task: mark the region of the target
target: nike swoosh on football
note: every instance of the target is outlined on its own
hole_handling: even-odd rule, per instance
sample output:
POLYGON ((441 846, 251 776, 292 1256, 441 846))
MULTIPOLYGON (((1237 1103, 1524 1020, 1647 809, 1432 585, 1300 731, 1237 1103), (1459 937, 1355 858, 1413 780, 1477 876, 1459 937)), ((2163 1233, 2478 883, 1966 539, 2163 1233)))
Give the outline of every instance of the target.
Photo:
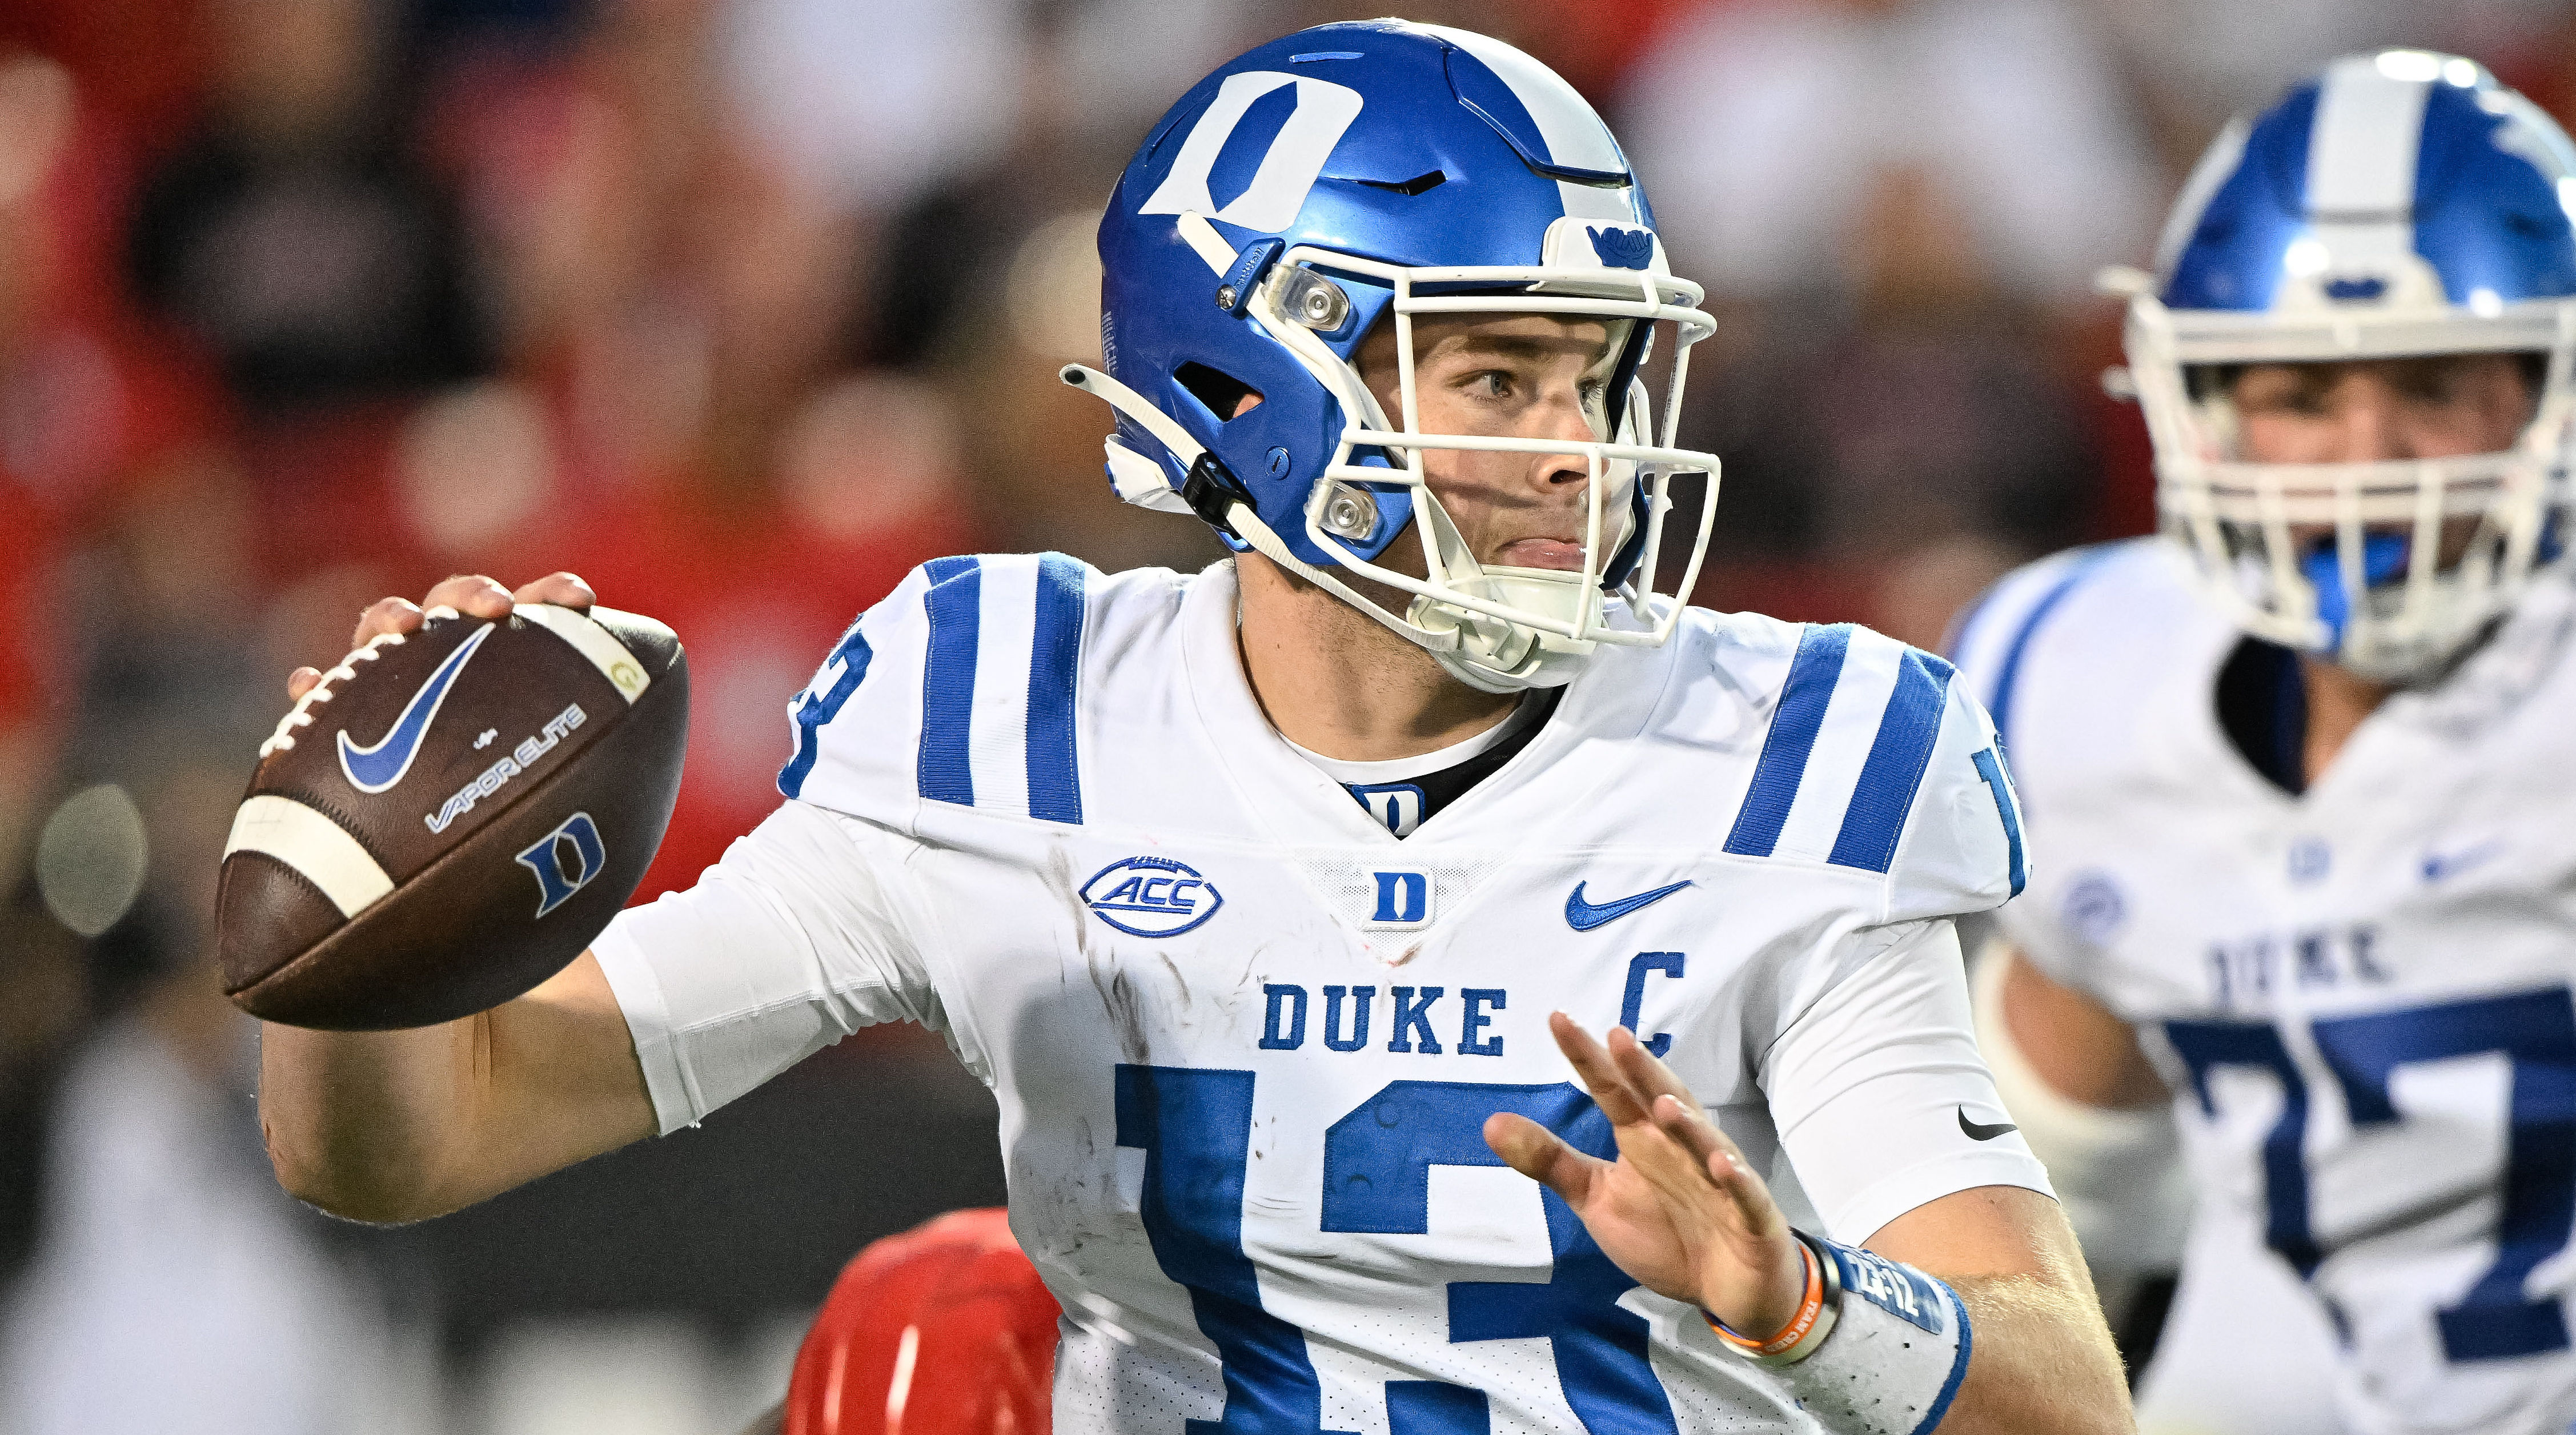
POLYGON ((423 737, 461 669, 494 629, 488 623, 450 654, 415 693, 386 735, 371 746, 357 746, 344 728, 336 735, 340 763, 351 784, 360 791, 376 795, 401 782, 417 753, 423 737))
POLYGON ((1585 883, 1579 883, 1567 899, 1564 914, 1569 927, 1579 932, 1589 931, 1643 908, 1694 883, 1688 879, 1666 886, 1598 905, 1587 903, 1584 899, 1585 883))
POLYGON ((1965 1114, 1963 1105, 1957 1108, 1958 1123, 1963 1133, 1974 1141, 1989 1141, 2019 1128, 2013 1123, 1982 1124, 1970 1121, 1965 1114))

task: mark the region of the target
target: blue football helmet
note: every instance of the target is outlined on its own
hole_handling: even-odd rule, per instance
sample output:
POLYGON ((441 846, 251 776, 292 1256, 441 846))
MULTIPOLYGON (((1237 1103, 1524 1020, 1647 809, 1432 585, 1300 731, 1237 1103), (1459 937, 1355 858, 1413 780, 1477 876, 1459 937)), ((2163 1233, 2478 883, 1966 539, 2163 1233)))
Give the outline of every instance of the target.
POLYGON ((2559 553, 2576 413, 2570 373, 2576 342, 2576 150, 2553 120, 2467 59, 2414 49, 2343 57, 2250 124, 2240 119, 2218 137, 2190 177, 2160 242, 2156 276, 2116 270, 2107 282, 2131 295, 2126 337, 2129 372, 2154 438, 2162 525, 2195 552, 2208 590, 2251 632, 2387 683, 2418 683, 2446 669, 2559 553), (2221 376, 2229 365, 2347 361, 2461 353, 2545 355, 2532 419, 2508 451, 2448 458, 2333 464, 2252 463, 2241 454, 2239 419, 2221 376))
POLYGON ((1063 380, 1109 401, 1120 420, 1106 444, 1112 486, 1129 503, 1202 517, 1234 548, 1257 550, 1424 647, 1461 680, 1495 693, 1565 683, 1599 644, 1657 645, 1670 636, 1705 552, 1716 493, 1717 459, 1671 446, 1690 346, 1714 331, 1697 286, 1670 276, 1643 192, 1609 130, 1569 85, 1531 57, 1482 35, 1391 20, 1313 27, 1249 51, 1200 82, 1159 122, 1123 173, 1101 225, 1104 372, 1068 365, 1063 380), (1593 415, 1593 441, 1423 433, 1416 421, 1413 326, 1416 316, 1490 312, 1592 317, 1609 325, 1612 361, 1593 415), (1574 454, 1590 466, 1581 572, 1481 565, 1424 482, 1424 453, 1442 449, 1574 454), (1688 563, 1673 595, 1654 591, 1674 476, 1690 471, 1709 476, 1688 563), (1381 322, 1395 326, 1401 424, 1384 412, 1354 366, 1363 339, 1381 322), (1379 561, 1410 526, 1421 545, 1427 577, 1398 573, 1379 561), (1645 373, 1663 332, 1664 428, 1656 440, 1645 373), (1341 574, 1357 574, 1414 595, 1400 614, 1360 594, 1341 574))

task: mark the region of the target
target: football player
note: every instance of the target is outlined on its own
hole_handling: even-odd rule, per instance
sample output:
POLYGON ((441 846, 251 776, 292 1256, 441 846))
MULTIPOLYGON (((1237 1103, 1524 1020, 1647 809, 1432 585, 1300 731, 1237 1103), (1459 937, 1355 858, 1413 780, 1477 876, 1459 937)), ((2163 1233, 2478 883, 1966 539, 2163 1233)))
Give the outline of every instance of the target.
MULTIPOLYGON (((1061 555, 958 557, 928 563, 853 626, 794 705, 783 805, 689 891, 624 914, 580 961, 530 995, 446 1028, 371 1035, 271 1029, 264 1116, 288 1188, 335 1211, 380 1221, 433 1215, 653 1132, 681 1129, 862 1024, 911 1018, 939 1031, 999 1096, 1014 1233, 1065 1308, 1053 1418, 1063 1432, 1930 1430, 2099 1433, 2127 1427, 2126 1397, 2072 1237, 1976 1056, 1952 917, 2001 904, 2023 881, 2018 815, 1984 716, 1941 661, 1865 631, 1715 615, 1679 604, 1704 545, 1715 459, 1672 446, 1673 399, 1709 319, 1667 264, 1641 189, 1607 128, 1552 71, 1481 35, 1391 21, 1318 27, 1254 49, 1196 85, 1146 139, 1112 193, 1102 225, 1104 369, 1064 372, 1116 411, 1107 469, 1123 497, 1211 523, 1237 555, 1201 574, 1097 572, 1061 555)), ((489 618, 513 600, 488 579, 454 579, 428 599, 489 618)), ((518 596, 582 604, 588 591, 560 575, 518 596)), ((369 629, 407 630, 419 611, 388 599, 369 629)))
MULTIPOLYGON (((2126 354, 2154 441, 2165 536, 2062 554, 2007 578, 1963 627, 1958 656, 2004 734, 2047 868, 1999 921, 2012 951, 1995 965, 1988 1047, 2013 1114, 2076 1195, 2152 1192, 2159 1104, 2169 1092, 2198 1206, 2166 1344, 2140 1389, 2141 1424, 2212 1431, 2565 1431, 2576 1412, 2568 1313, 2576 1195, 2576 842, 2566 782, 2576 767, 2576 612, 2563 555, 2576 330, 2576 153, 2555 123, 2465 58, 2398 49, 2340 59, 2257 120, 2227 129, 2192 174, 2164 236, 2155 276, 2131 275, 2126 354)), ((2138 1223, 2113 1204, 2102 1229, 2138 1223)))

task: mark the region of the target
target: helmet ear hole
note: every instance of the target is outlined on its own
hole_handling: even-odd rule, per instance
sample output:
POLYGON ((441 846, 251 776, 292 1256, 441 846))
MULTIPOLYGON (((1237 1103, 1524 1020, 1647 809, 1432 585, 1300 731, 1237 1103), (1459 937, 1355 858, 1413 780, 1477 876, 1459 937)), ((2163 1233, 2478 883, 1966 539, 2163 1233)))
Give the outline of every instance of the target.
POLYGON ((1260 391, 1232 376, 1202 363, 1191 361, 1180 364, 1174 371, 1174 379, 1220 421, 1230 420, 1258 405, 1264 399, 1260 391))

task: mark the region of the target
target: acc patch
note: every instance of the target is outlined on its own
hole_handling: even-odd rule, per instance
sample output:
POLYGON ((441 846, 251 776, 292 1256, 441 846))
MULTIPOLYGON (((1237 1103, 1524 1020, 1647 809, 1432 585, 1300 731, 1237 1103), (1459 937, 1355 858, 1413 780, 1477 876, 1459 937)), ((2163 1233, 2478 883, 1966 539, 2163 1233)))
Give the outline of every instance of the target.
POLYGON ((1094 914, 1113 928, 1132 935, 1153 938, 1177 936, 1204 924, 1223 903, 1217 888, 1188 865, 1166 858, 1138 855, 1110 865, 1085 883, 1078 895, 1094 914))
POLYGON ((2125 925, 2128 917, 2127 900, 2119 883, 2107 871, 2087 870, 2072 879, 2061 902, 2063 921, 2082 941, 2096 948, 2108 947, 2125 925))

